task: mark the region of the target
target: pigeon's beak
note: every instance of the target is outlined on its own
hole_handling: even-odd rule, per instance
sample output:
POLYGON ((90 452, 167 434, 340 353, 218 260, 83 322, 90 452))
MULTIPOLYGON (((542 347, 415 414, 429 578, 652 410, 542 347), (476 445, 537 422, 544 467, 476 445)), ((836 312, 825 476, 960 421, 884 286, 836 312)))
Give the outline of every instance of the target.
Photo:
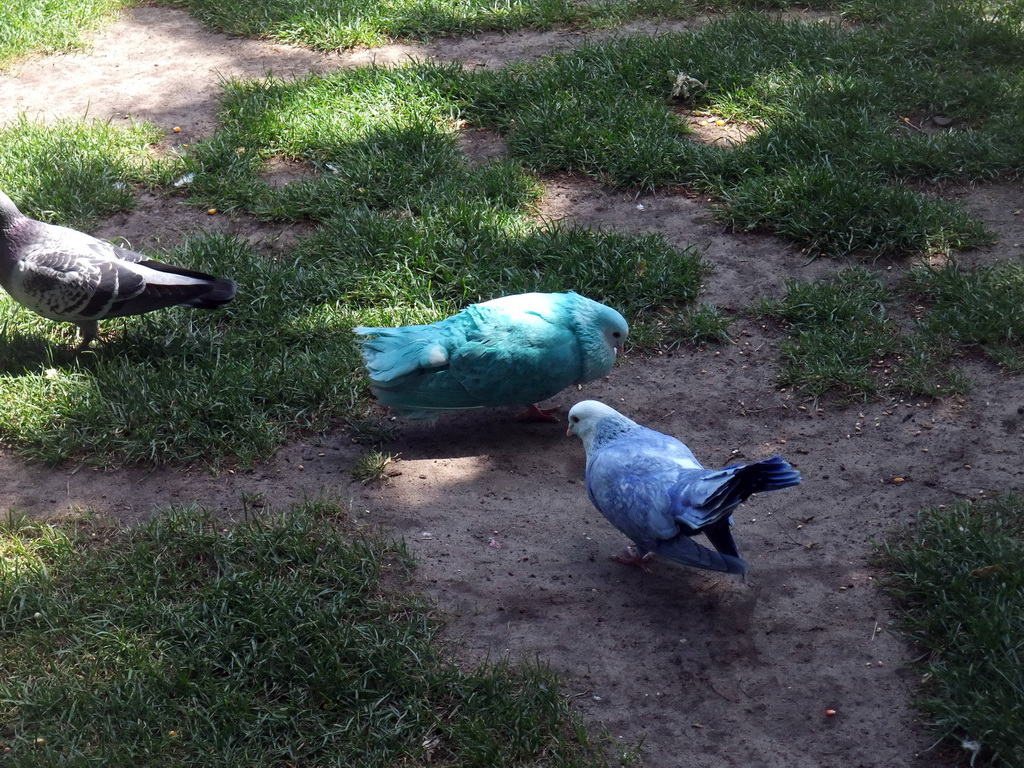
POLYGON ((574 435, 571 423, 570 423, 566 431, 566 435, 570 437, 574 435))
POLYGON ((616 345, 615 348, 617 358, 620 358, 624 356, 624 342, 616 345))

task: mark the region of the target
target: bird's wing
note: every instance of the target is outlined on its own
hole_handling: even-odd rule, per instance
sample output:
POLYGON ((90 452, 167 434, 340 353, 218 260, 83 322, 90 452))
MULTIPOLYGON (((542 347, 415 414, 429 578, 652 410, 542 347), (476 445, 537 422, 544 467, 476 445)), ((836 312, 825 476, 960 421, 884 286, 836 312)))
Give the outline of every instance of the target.
POLYGON ((399 381, 406 377, 425 374, 445 369, 449 364, 448 336, 442 323, 428 325, 405 326, 394 328, 361 326, 354 328, 371 382, 385 384, 399 381))
POLYGON ((355 327, 354 332, 359 339, 371 381, 381 384, 394 383, 407 376, 418 376, 448 369, 457 356, 468 369, 485 368, 503 360, 502 354, 513 347, 517 323, 524 325, 539 320, 535 315, 525 312, 514 314, 501 303, 517 297, 507 297, 482 304, 474 305, 436 323, 395 327, 355 327))
POLYGON ((745 574, 748 568, 745 561, 739 556, 730 533, 726 530, 729 540, 724 547, 720 547, 718 541, 711 539, 718 552, 700 544, 691 537, 680 535, 670 540, 657 542, 651 551, 657 555, 684 565, 713 571, 737 574, 745 574))
POLYGON ((49 227, 44 234, 24 249, 19 263, 21 299, 30 307, 53 319, 72 320, 98 319, 137 314, 180 304, 204 308, 216 307, 232 299, 236 289, 234 282, 182 267, 153 260, 144 255, 64 227, 49 227))
POLYGON ((718 552, 733 557, 739 558, 738 549, 731 532, 731 518, 728 516, 724 516, 704 527, 702 531, 718 552))
POLYGON ((598 447, 587 468, 588 496, 605 517, 630 538, 643 550, 688 566, 727 573, 744 573, 748 566, 739 556, 728 527, 728 519, 709 520, 709 527, 703 529, 718 552, 692 540, 698 526, 689 524, 679 516, 678 502, 673 493, 677 487, 707 473, 687 446, 674 438, 645 428, 637 428, 598 447))
POLYGON ((105 256, 102 249, 82 249, 43 242, 31 246, 24 251, 18 266, 17 298, 46 316, 56 319, 104 317, 116 301, 130 299, 140 294, 145 288, 145 280, 137 271, 123 267, 120 263, 105 256))
POLYGON ((588 492, 593 503, 610 521, 638 544, 650 548, 655 541, 671 539, 680 533, 680 526, 673 514, 669 492, 681 472, 691 471, 686 468, 686 460, 670 454, 671 443, 629 436, 615 441, 597 450, 587 469, 588 492))
POLYGON ((465 335, 465 341, 452 354, 452 374, 467 391, 506 400, 521 392, 520 402, 534 402, 547 398, 573 383, 577 379, 581 364, 579 345, 571 328, 539 313, 529 312, 511 314, 503 313, 482 313, 465 335))
POLYGON ((587 488, 591 500, 607 519, 636 543, 642 552, 649 552, 686 566, 721 572, 741 574, 747 571, 746 563, 739 557, 725 518, 720 521, 724 528, 715 523, 704 529, 717 552, 690 538, 696 531, 682 524, 674 515, 668 490, 679 473, 692 473, 700 470, 681 468, 677 462, 650 454, 623 465, 623 456, 615 450, 600 451, 588 471, 587 488))

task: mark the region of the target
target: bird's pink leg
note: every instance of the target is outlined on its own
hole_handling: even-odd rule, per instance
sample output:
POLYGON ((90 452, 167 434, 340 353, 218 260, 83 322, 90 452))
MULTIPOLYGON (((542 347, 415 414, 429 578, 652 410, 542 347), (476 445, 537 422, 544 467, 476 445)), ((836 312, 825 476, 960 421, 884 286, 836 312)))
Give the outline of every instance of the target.
POLYGON ((554 414, 561 410, 557 407, 546 409, 539 408, 536 404, 533 404, 515 417, 518 421, 537 422, 558 423, 559 419, 554 414))
POLYGON ((623 555, 615 556, 611 556, 610 559, 616 562, 641 568, 646 573, 650 571, 648 565, 655 556, 653 552, 649 552, 641 556, 635 547, 627 547, 623 555))

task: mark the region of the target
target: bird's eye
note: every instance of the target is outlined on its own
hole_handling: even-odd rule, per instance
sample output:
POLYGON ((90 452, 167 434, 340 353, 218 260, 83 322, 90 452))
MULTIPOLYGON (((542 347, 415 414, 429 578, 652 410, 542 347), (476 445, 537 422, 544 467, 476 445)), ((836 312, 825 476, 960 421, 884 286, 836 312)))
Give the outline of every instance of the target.
POLYGON ((578 416, 571 416, 570 419, 573 423, 578 423, 580 420, 578 416))
POLYGON ((621 338, 622 333, 617 331, 612 333, 613 337, 617 339, 620 338, 621 338))

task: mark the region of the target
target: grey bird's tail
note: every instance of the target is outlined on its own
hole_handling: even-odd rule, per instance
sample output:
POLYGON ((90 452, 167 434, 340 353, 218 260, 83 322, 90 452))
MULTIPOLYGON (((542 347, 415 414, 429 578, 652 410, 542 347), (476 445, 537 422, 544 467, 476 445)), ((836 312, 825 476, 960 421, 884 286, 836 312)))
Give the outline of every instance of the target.
MULTIPOLYGON (((203 309, 215 309, 233 300, 237 291, 237 286, 235 282, 229 279, 215 278, 211 276, 202 275, 210 280, 209 287, 207 291, 183 304, 186 306, 203 309)), ((202 274, 197 272, 197 276, 202 274)))

